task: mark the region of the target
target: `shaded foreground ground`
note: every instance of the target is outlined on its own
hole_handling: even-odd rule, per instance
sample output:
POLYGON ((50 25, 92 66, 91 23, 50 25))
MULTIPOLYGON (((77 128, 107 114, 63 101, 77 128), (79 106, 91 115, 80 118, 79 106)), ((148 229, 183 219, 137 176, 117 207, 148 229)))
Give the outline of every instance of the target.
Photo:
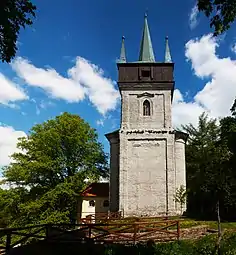
MULTIPOLYGON (((165 243, 159 243, 155 244, 151 242, 144 244, 131 245, 107 244, 96 244, 88 243, 84 244, 72 243, 69 242, 65 243, 54 243, 40 242, 33 244, 28 245, 24 247, 19 247, 15 249, 10 252, 11 255, 26 255, 30 254, 37 255, 42 254, 49 255, 58 255, 65 254, 72 255, 76 254, 91 255, 122 255, 127 254, 131 255, 135 254, 140 255, 156 255, 160 254, 165 255, 199 255, 197 254, 206 255, 211 255, 216 254, 216 235, 212 234, 211 235, 201 238, 197 240, 184 240, 165 243)), ((222 241, 221 246, 221 254, 236 254, 236 235, 233 233, 226 233, 222 241)))
MULTIPOLYGON (((185 254, 214 254, 215 245, 215 241, 217 225, 215 222, 197 221, 190 219, 183 219, 180 224, 180 242, 175 241, 167 243, 161 243, 153 244, 153 242, 147 241, 140 244, 133 245, 131 244, 127 245, 123 244, 110 244, 106 243, 102 244, 96 244, 89 240, 85 243, 81 243, 70 240, 65 240, 44 241, 40 241, 12 249, 9 254, 35 254, 33 255, 42 254, 57 254, 55 255, 64 254, 90 254, 88 255, 97 254, 105 254, 109 255, 124 254, 185 254)), ((236 234, 233 233, 236 231, 236 223, 223 223, 222 225, 224 230, 226 231, 224 243, 230 242, 230 249, 235 249, 227 253, 221 253, 224 254, 236 254, 236 234), (234 243, 231 244, 233 239, 234 243)), ((149 239, 153 238, 150 234, 149 239)))

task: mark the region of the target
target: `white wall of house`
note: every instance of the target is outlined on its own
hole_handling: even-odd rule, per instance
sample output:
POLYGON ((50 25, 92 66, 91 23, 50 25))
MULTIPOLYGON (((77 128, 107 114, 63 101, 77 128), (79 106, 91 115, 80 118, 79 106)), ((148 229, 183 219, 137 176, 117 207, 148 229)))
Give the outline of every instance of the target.
POLYGON ((109 208, 109 206, 104 206, 104 202, 105 200, 109 201, 109 198, 107 197, 83 197, 82 200, 82 207, 81 218, 85 218, 87 216, 91 214, 99 213, 108 212, 109 208), (90 204, 92 204, 89 202, 93 200, 95 202, 95 206, 91 206, 90 204))

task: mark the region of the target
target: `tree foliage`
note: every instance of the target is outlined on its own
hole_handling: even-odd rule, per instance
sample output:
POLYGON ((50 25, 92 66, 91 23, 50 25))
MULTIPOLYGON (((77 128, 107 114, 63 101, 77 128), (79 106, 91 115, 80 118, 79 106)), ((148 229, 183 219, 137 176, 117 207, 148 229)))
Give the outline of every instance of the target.
POLYGON ((206 16, 206 17, 210 18, 210 25, 214 30, 214 35, 218 35, 224 32, 229 29, 231 25, 234 21, 236 17, 236 0, 198 0, 198 7, 199 11, 202 11, 206 16))
POLYGON ((3 174, 7 184, 14 185, 9 190, 0 192, 0 209, 6 212, 6 215, 10 215, 8 221, 12 226, 20 226, 28 224, 33 224, 55 222, 69 222, 75 220, 76 210, 76 202, 81 191, 85 186, 85 179, 92 181, 97 181, 101 176, 107 176, 107 158, 103 151, 102 147, 98 140, 96 132, 85 122, 79 116, 65 113, 55 118, 34 126, 27 137, 19 138, 18 147, 21 151, 12 155, 14 162, 4 169, 3 174))
POLYGON ((188 212, 195 215, 212 218, 216 218, 216 210, 217 204, 220 204, 220 211, 223 218, 230 218, 235 217, 234 213, 236 200, 236 175, 234 170, 234 166, 236 157, 236 134, 236 119, 233 117, 226 117, 221 119, 219 123, 214 119, 209 119, 206 114, 202 114, 199 118, 198 126, 196 127, 190 124, 183 127, 184 130, 189 133, 189 140, 186 149, 187 175, 188 201, 188 212))
POLYGON ((174 199, 176 203, 179 203, 181 211, 181 215, 183 212, 183 208, 186 202, 187 192, 184 186, 182 185, 180 185, 180 187, 176 189, 176 192, 174 196, 174 199))
POLYGON ((36 6, 32 4, 31 0, 2 0, 0 3, 0 59, 4 62, 10 62, 15 55, 17 50, 17 39, 21 28, 25 28, 28 25, 32 25, 35 14, 36 6))

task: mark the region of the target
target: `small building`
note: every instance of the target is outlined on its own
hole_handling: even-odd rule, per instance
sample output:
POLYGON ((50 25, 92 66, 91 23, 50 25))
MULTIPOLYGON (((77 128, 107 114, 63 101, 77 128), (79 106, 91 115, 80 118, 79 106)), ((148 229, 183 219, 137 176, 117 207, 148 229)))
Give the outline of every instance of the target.
POLYGON ((109 209, 109 183, 91 183, 81 194, 81 198, 78 203, 78 220, 86 218, 89 215, 94 215, 100 213, 108 213, 109 209))

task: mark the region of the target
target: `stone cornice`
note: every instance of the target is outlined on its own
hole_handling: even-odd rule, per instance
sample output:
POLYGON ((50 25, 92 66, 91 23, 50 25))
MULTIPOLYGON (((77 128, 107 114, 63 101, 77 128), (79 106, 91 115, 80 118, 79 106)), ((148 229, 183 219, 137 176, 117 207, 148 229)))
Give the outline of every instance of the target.
POLYGON ((174 131, 175 135, 175 139, 178 140, 176 139, 181 139, 185 141, 186 142, 188 138, 189 135, 187 133, 180 131, 176 130, 174 131))
POLYGON ((175 131, 173 130, 163 130, 147 129, 133 129, 131 130, 120 130, 120 133, 124 133, 128 135, 129 134, 175 134, 175 131))
POLYGON ((154 97, 154 94, 153 94, 146 92, 145 93, 139 94, 137 96, 138 98, 145 97, 154 97))
POLYGON ((175 86, 175 82, 173 81, 163 82, 158 83, 155 81, 156 82, 151 83, 153 82, 144 83, 146 82, 118 82, 119 91, 130 90, 137 90, 141 91, 146 90, 171 90, 171 99, 173 99, 173 95, 175 86))
POLYGON ((117 65, 118 67, 121 66, 125 67, 134 66, 155 66, 166 67, 170 66, 174 67, 174 63, 172 62, 173 63, 157 62, 140 62, 136 61, 138 62, 133 62, 119 63, 118 61, 117 65))
POLYGON ((110 133, 106 134, 105 133, 105 137, 109 140, 107 141, 112 142, 112 139, 114 142, 114 140, 118 142, 119 140, 119 131, 121 130, 117 129, 119 130, 116 130, 110 133))
POLYGON ((175 85, 175 82, 173 81, 163 82, 158 82, 154 81, 156 82, 146 82, 148 83, 142 82, 118 82, 119 89, 122 90, 139 89, 145 89, 162 90, 173 90, 175 85))

